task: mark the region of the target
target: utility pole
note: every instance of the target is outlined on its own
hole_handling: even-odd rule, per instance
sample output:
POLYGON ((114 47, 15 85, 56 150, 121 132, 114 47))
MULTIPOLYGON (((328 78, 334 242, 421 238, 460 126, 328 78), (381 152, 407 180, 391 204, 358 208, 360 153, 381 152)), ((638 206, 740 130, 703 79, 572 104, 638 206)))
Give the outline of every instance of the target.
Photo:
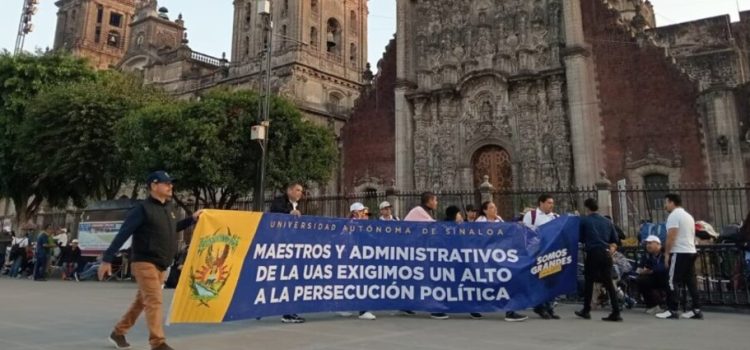
POLYGON ((17 38, 14 51, 14 56, 22 53, 26 35, 33 31, 33 25, 31 21, 32 17, 37 11, 37 5, 40 0, 23 0, 23 6, 18 29, 17 38))
POLYGON ((258 141, 261 148, 261 157, 259 175, 254 196, 254 210, 260 212, 264 211, 265 181, 268 151, 268 141, 270 122, 270 106, 271 84, 272 55, 273 49, 273 26, 270 0, 257 0, 258 13, 266 25, 267 39, 267 44, 265 52, 266 56, 266 79, 264 89, 264 96, 262 112, 262 120, 260 124, 253 127, 251 139, 258 141))

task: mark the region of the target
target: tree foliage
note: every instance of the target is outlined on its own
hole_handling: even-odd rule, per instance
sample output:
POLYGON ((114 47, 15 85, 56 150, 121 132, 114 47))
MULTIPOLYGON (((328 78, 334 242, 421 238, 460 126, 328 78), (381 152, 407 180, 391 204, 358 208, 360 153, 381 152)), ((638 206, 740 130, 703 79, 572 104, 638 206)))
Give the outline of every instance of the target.
POLYGON ((21 137, 18 146, 29 171, 41 175, 36 186, 52 205, 63 205, 70 199, 80 206, 88 199, 115 199, 126 178, 125 163, 115 144, 114 125, 128 114, 150 102, 165 102, 165 97, 157 91, 144 87, 137 77, 114 71, 99 71, 94 79, 54 86, 39 93, 27 109, 26 116, 20 126, 21 137))
MULTIPOLYGON (((151 105, 132 114, 117 125, 117 139, 133 177, 140 178, 152 170, 165 169, 178 180, 176 185, 180 191, 189 191, 197 200, 195 205, 216 208, 229 208, 240 198, 245 196, 255 188, 261 151, 259 145, 250 139, 251 127, 259 122, 258 105, 258 95, 250 91, 214 90, 201 97, 198 101, 151 105)), ((279 188, 291 179, 313 183, 323 183, 330 178, 336 157, 335 139, 331 131, 303 120, 299 111, 288 102, 279 98, 272 99, 268 168, 268 188, 279 188)))
POLYGON ((49 193, 45 194, 39 185, 44 175, 29 167, 29 163, 25 158, 25 150, 20 147, 22 124, 28 107, 37 94, 44 89, 60 84, 94 79, 94 73, 83 60, 60 54, 50 54, 34 55, 24 54, 14 56, 7 52, 0 53, 0 122, 0 195, 12 199, 16 208, 16 218, 18 222, 24 222, 35 214, 44 200, 58 201, 61 199, 53 197, 45 198, 49 193))

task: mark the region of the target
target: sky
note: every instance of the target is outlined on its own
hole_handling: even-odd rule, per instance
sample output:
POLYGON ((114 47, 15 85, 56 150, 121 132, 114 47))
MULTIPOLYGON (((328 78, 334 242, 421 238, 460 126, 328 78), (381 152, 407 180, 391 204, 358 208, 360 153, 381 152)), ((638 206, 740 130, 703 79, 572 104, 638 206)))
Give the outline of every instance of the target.
MULTIPOLYGON (((160 0, 159 4, 168 8, 173 19, 179 12, 184 15, 191 48, 202 53, 218 57, 224 52, 230 55, 231 45, 233 10, 232 0, 160 0)), ((713 16, 731 14, 733 21, 738 21, 738 10, 750 10, 750 0, 650 0, 655 8, 657 25, 662 26, 713 16)), ((395 33, 396 21, 396 0, 369 0, 369 36, 368 59, 375 67, 389 41, 395 33)), ((56 21, 56 9, 54 5, 55 0, 39 0, 39 10, 34 18, 35 30, 26 39, 25 50, 32 51, 52 46, 56 21)), ((0 13, 0 49, 13 51, 23 0, 0 0, 3 9, 0 13)))

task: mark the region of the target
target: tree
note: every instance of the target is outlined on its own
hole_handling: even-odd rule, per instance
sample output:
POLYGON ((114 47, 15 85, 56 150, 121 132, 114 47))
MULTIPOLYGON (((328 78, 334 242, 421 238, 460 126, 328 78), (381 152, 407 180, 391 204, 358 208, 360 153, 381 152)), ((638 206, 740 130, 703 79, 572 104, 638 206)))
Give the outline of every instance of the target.
POLYGON ((126 178, 126 168, 115 144, 114 129, 115 124, 133 110, 140 108, 149 102, 158 103, 166 100, 163 94, 151 88, 144 88, 140 79, 134 76, 114 71, 99 71, 95 79, 54 86, 39 93, 28 108, 22 124, 18 147, 29 171, 40 175, 37 187, 51 205, 64 205, 70 198, 79 206, 84 206, 86 199, 115 199, 126 178))
POLYGON ((22 122, 28 106, 33 99, 42 89, 63 83, 68 83, 93 79, 94 73, 83 60, 60 54, 22 55, 13 56, 7 51, 0 53, 0 124, 0 196, 10 198, 14 203, 16 210, 16 221, 21 224, 35 215, 46 198, 57 203, 59 198, 47 198, 38 185, 44 175, 27 168, 28 163, 24 157, 23 150, 18 148, 22 122))
MULTIPOLYGON (((258 144, 250 139, 250 128, 259 122, 258 113, 258 95, 249 91, 232 92, 227 90, 210 91, 198 101, 149 106, 134 113, 119 123, 117 129, 118 143, 129 161, 129 165, 135 178, 141 178, 151 171, 164 168, 177 178, 178 190, 189 191, 196 200, 194 207, 231 208, 238 199, 251 192, 256 184, 260 152, 258 144)), ((322 183, 330 178, 336 157, 335 139, 331 131, 303 120, 299 111, 288 102, 279 98, 272 98, 271 129, 269 140, 268 182, 270 188, 280 188, 291 179, 313 183, 322 183)))

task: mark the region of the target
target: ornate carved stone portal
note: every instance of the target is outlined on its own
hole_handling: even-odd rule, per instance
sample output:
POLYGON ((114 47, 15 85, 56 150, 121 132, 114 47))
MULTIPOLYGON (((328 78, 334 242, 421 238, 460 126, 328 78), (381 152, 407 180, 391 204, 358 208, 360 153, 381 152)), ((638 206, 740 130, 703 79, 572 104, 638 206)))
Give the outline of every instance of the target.
POLYGON ((571 184, 572 162, 569 122, 564 105, 565 95, 564 70, 560 55, 562 29, 561 0, 416 0, 410 4, 414 31, 405 32, 407 47, 406 59, 413 72, 414 85, 406 95, 412 117, 413 178, 416 189, 469 189, 484 175, 472 160, 504 156, 504 169, 490 180, 494 187, 530 187, 567 186, 571 184))

